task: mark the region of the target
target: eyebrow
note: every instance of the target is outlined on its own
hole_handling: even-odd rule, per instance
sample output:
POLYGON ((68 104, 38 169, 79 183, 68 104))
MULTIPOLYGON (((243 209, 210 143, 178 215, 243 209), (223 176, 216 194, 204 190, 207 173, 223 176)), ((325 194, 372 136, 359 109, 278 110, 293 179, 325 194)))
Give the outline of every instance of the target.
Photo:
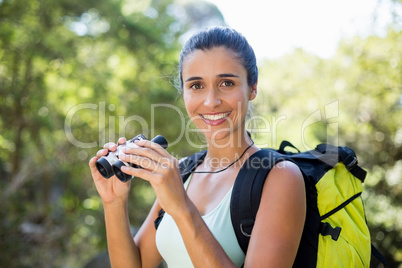
POLYGON ((220 74, 217 76, 222 78, 225 77, 232 77, 239 78, 239 76, 234 74, 229 73, 225 73, 224 74, 220 74))
POLYGON ((185 80, 185 82, 187 82, 197 80, 202 80, 202 77, 191 77, 185 80))
MULTIPOLYGON (((234 74, 228 73, 223 73, 225 74, 220 74, 216 76, 222 78, 228 77, 232 77, 239 78, 239 76, 234 74)), ((187 82, 197 80, 201 80, 204 78, 195 76, 193 77, 191 77, 185 80, 185 82, 187 82)))

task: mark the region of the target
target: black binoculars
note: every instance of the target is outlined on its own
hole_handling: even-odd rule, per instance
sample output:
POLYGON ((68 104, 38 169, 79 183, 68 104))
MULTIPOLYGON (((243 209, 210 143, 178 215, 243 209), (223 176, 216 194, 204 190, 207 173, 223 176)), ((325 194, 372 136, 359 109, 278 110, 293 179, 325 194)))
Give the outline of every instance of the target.
MULTIPOLYGON (((126 143, 122 144, 117 147, 116 151, 107 153, 109 154, 102 157, 96 161, 96 167, 99 172, 103 177, 107 179, 114 175, 123 182, 127 182, 133 178, 133 176, 127 174, 121 171, 121 166, 139 167, 139 166, 129 163, 120 160, 118 156, 122 149, 130 144, 133 144, 129 146, 135 146, 134 142, 140 140, 147 140, 144 135, 140 134, 130 140, 126 141, 126 143)), ((168 143, 164 137, 159 135, 154 137, 151 141, 160 145, 165 149, 168 147, 168 143)))

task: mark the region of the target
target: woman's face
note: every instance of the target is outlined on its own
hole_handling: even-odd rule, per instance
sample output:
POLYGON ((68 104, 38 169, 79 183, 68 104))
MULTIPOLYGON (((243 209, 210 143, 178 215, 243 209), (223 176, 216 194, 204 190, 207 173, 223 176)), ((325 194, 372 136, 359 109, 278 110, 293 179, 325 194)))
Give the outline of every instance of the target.
MULTIPOLYGON (((187 112, 194 123, 204 134, 207 139, 215 141, 225 141, 230 137, 235 138, 244 133, 245 123, 245 119, 248 109, 248 102, 255 98, 257 84, 250 86, 247 83, 247 71, 237 58, 234 52, 224 47, 216 47, 209 50, 196 50, 184 58, 182 75, 183 83, 183 97, 187 112)), ((229 142, 234 142, 238 140, 232 140, 229 142)))

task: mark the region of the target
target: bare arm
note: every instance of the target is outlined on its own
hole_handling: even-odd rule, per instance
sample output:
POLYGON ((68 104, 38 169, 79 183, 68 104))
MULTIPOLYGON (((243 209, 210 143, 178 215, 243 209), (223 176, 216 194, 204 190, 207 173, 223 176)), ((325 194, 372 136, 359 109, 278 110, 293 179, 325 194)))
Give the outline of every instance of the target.
POLYGON ((259 208, 249 245, 245 263, 245 267, 292 267, 298 249, 304 225, 306 209, 304 181, 301 173, 298 167, 294 164, 290 162, 281 162, 275 166, 268 175, 265 183, 259 208))
POLYGON ((121 203, 104 204, 104 208, 107 239, 108 249, 110 260, 112 267, 141 267, 141 260, 139 255, 139 251, 134 242, 131 234, 128 216, 127 205, 126 201, 121 203))
POLYGON ((155 239, 156 232, 153 221, 157 216, 160 207, 156 201, 151 210, 147 218, 134 238, 132 237, 128 218, 127 206, 125 205, 125 209, 122 209, 122 205, 118 204, 110 205, 105 206, 105 218, 107 234, 107 239, 109 254, 111 261, 112 267, 137 267, 148 268, 156 267, 161 263, 162 259, 156 246, 155 239))
POLYGON ((195 205, 190 201, 188 201, 188 205, 186 211, 179 213, 173 217, 179 229, 194 267, 236 267, 227 255, 221 246, 217 241, 206 225, 195 205))
MULTIPOLYGON (((101 196, 104 208, 108 248, 111 263, 113 267, 157 267, 161 260, 161 258, 156 248, 156 244, 153 248, 151 243, 140 243, 142 239, 139 239, 136 245, 131 233, 128 215, 128 209, 127 204, 128 194, 130 190, 130 182, 124 183, 119 180, 114 176, 108 179, 103 178, 96 169, 95 164, 96 160, 105 155, 110 151, 116 150, 116 145, 111 143, 105 145, 103 149, 98 152, 96 157, 92 158, 89 163, 93 179, 98 192, 101 196)), ((159 206, 156 202, 148 218, 150 219, 156 217, 159 206)), ((138 233, 143 233, 145 228, 151 230, 150 225, 150 220, 147 219, 138 233)), ((151 236, 156 232, 148 232, 147 241, 154 241, 151 236)), ((126 139, 119 139, 120 143, 124 143, 126 139)))
POLYGON ((137 233, 134 239, 135 243, 138 247, 141 259, 142 267, 147 268, 157 267, 161 263, 162 259, 158 250, 157 249, 155 239, 156 234, 156 230, 154 224, 154 220, 156 219, 161 208, 157 200, 155 202, 148 216, 137 233))

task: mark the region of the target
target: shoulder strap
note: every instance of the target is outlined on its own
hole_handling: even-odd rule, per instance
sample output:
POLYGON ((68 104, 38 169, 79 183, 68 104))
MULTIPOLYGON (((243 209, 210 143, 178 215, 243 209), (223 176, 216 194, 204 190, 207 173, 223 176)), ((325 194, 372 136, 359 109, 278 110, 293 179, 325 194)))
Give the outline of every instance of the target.
POLYGON ((240 170, 238 174, 233 187, 230 207, 231 215, 231 219, 238 242, 244 253, 246 254, 249 241, 254 224, 256 215, 258 210, 262 193, 264 183, 267 176, 271 169, 278 163, 285 160, 290 160, 285 156, 273 150, 267 149, 262 149, 248 158, 240 170))
POLYGON ((371 244, 371 249, 372 255, 374 255, 384 266, 385 267, 390 267, 388 262, 387 260, 373 244, 371 244))
MULTIPOLYGON (((179 164, 180 171, 183 182, 184 183, 188 178, 194 169, 202 162, 206 155, 207 150, 199 152, 198 152, 192 155, 181 160, 179 164)), ((163 218, 165 212, 162 208, 158 213, 158 217, 155 219, 154 223, 155 229, 157 229, 160 223, 163 218)))
POLYGON ((282 141, 279 147, 278 152, 282 154, 293 154, 285 150, 286 147, 290 147, 294 149, 299 153, 300 153, 300 150, 291 143, 289 141, 286 140, 282 141))
POLYGON ((202 162, 206 155, 207 151, 205 150, 206 151, 201 151, 194 154, 182 160, 179 165, 181 175, 183 182, 184 183, 199 164, 202 162))

